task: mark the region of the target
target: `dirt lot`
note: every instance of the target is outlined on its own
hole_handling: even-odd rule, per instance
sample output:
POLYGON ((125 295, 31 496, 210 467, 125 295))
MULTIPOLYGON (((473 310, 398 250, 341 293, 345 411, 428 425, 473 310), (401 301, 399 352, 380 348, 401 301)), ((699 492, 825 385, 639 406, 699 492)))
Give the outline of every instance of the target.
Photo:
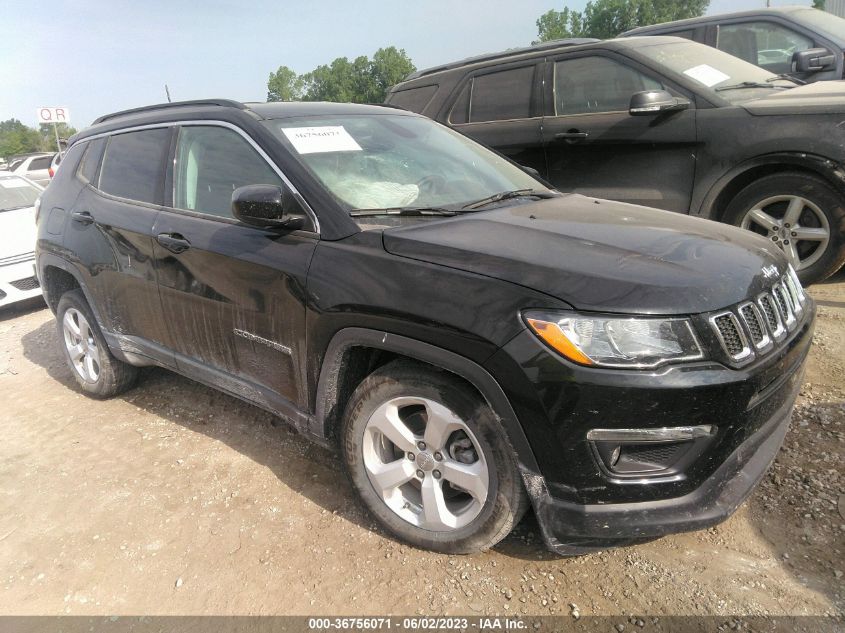
POLYGON ((474 614, 537 614, 678 615, 844 614, 845 610, 845 338, 845 274, 838 281, 812 288, 820 304, 815 348, 785 447, 763 484, 733 518, 716 528, 578 558, 558 559, 544 551, 532 516, 492 552, 470 557, 440 556, 399 545, 378 529, 359 507, 335 457, 287 430, 262 411, 160 369, 145 370, 138 388, 106 403, 80 396, 59 353, 52 314, 38 304, 0 313, 0 614, 474 614))

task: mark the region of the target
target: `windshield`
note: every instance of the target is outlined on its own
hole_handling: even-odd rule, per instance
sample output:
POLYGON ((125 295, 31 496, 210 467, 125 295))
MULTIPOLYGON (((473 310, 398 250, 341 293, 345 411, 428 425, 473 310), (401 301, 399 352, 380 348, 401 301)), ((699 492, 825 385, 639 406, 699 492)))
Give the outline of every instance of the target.
POLYGON ((791 88, 798 84, 787 79, 780 79, 775 75, 759 67, 712 47, 693 42, 668 43, 662 42, 657 44, 638 47, 637 51, 664 67, 698 83, 701 87, 723 99, 736 103, 762 97, 786 88, 791 88))
POLYGON ((428 119, 414 116, 385 114, 381 115, 350 115, 301 117, 270 121, 269 125, 290 150, 349 211, 406 208, 457 208, 477 200, 504 192, 524 189, 548 192, 546 187, 511 163, 467 138, 428 119))
POLYGON ((41 190, 20 177, 8 175, 9 176, 0 175, 0 212, 14 209, 34 206, 36 199, 40 196, 41 190))

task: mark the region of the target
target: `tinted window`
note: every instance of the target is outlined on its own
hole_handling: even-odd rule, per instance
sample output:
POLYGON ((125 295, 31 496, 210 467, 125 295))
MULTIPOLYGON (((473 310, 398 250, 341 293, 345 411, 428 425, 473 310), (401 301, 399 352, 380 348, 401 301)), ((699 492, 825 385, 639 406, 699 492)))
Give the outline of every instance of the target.
POLYGON ((157 204, 161 204, 160 186, 163 164, 169 148, 171 132, 169 128, 152 129, 115 135, 109 139, 100 173, 99 188, 106 193, 129 199, 157 204))
POLYGON ((608 58, 596 56, 570 59, 556 62, 554 70, 554 91, 555 113, 559 115, 568 115, 603 112, 628 111, 632 94, 643 91, 663 89, 661 83, 629 67, 608 58))
POLYGON ((719 26, 717 41, 717 48, 746 61, 776 73, 791 72, 792 57, 795 52, 813 48, 813 40, 788 28, 775 23, 761 21, 759 22, 747 22, 719 26))
POLYGON ((254 184, 266 184, 282 186, 282 181, 269 165, 244 138, 234 131, 220 127, 204 126, 191 126, 181 128, 178 144, 174 176, 174 207, 231 218, 231 197, 234 190, 242 186, 254 184))
POLYGON ((46 156, 33 159, 28 167, 28 171, 43 170, 48 169, 52 161, 52 156, 46 156))
POLYGON ((527 118, 531 116, 531 97, 533 85, 534 66, 528 66, 474 77, 472 86, 469 121, 476 122, 527 118))
POLYGON ((687 39, 692 40, 694 39, 694 30, 688 29, 689 30, 671 31, 661 32, 660 35, 668 35, 687 39))
POLYGON ((401 91, 392 94, 389 101, 390 104, 399 106, 415 112, 420 113, 424 110, 437 90, 437 85, 430 85, 401 91))
POLYGON ((94 181, 102 154, 106 143, 106 139, 102 138, 86 143, 85 151, 77 171, 77 176, 84 182, 88 183, 94 181))

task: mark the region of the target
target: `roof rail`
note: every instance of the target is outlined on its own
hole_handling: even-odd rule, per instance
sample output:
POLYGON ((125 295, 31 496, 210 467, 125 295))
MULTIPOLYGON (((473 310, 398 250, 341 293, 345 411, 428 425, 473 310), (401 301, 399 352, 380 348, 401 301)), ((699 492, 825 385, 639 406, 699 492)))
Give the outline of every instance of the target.
POLYGON ((421 70, 407 76, 403 81, 407 81, 442 71, 460 67, 465 65, 507 57, 558 48, 593 43, 601 40, 594 38, 569 38, 549 41, 526 47, 516 48, 504 51, 479 55, 421 70))
POLYGON ((152 105, 129 109, 104 115, 94 120, 93 125, 109 120, 123 116, 151 111, 176 107, 211 105, 237 108, 242 110, 248 108, 242 103, 237 101, 226 99, 201 99, 176 102, 171 102, 152 105))

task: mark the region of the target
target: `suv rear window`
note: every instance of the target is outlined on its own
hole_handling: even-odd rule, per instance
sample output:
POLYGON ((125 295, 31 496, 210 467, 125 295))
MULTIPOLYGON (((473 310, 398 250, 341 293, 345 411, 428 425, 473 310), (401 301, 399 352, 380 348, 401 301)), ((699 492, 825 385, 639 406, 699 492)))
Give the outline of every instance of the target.
POLYGON ((44 170, 49 168, 52 161, 52 156, 46 156, 33 159, 28 167, 27 171, 44 170))
POLYGON ((118 134, 111 137, 107 145, 100 174, 99 189, 111 195, 138 201, 157 204, 161 203, 161 183, 164 160, 169 149, 171 128, 157 128, 148 130, 118 134))
POLYGON ((393 93, 390 97, 389 103, 421 114, 437 91, 438 87, 437 84, 413 88, 393 93))
POLYGON ((465 86, 452 109, 449 120, 454 124, 527 118, 531 116, 531 99, 535 66, 531 65, 473 77, 465 86))

